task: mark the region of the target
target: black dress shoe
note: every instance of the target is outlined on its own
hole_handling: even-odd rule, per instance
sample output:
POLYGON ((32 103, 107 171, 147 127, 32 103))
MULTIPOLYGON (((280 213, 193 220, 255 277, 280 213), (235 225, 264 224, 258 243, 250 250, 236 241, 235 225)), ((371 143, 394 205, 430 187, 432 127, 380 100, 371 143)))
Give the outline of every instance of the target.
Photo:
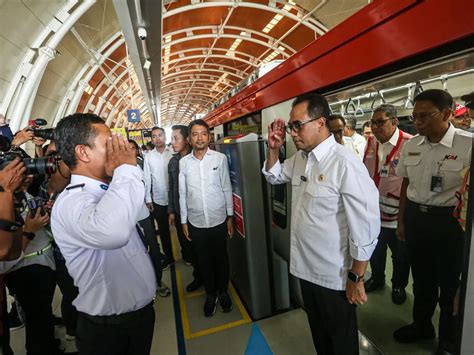
POLYGON ((439 343, 438 347, 435 353, 435 355, 446 355, 457 354, 455 345, 451 342, 443 340, 440 340, 439 343))
POLYGON ((372 292, 378 289, 382 289, 385 285, 385 283, 376 282, 372 277, 364 283, 365 290, 367 293, 372 292))
POLYGON ((402 288, 393 288, 392 291, 392 301, 394 304, 401 305, 405 302, 407 297, 406 294, 405 290, 402 288))
POLYGON ((205 303, 203 309, 204 307, 204 313, 205 317, 210 317, 214 315, 216 311, 216 306, 218 299, 216 295, 207 295, 205 303))
POLYGON ((233 308, 232 301, 230 297, 227 292, 222 292, 224 293, 219 294, 218 298, 223 312, 226 313, 230 312, 233 308))
POLYGON ((186 288, 186 291, 189 293, 193 292, 197 290, 202 286, 202 282, 198 280, 194 279, 186 288))
POLYGON ((422 328, 412 323, 412 324, 402 327, 395 331, 393 335, 396 341, 400 343, 411 343, 416 342, 422 340, 429 340, 435 338, 435 331, 432 325, 422 328))

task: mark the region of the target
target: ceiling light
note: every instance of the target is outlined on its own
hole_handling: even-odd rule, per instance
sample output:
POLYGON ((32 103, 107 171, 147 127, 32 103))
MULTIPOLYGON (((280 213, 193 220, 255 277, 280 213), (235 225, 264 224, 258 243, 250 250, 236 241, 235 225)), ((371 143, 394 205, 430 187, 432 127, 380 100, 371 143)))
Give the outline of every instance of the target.
POLYGON ((149 70, 151 66, 151 61, 147 60, 146 59, 144 64, 143 67, 145 70, 149 70))

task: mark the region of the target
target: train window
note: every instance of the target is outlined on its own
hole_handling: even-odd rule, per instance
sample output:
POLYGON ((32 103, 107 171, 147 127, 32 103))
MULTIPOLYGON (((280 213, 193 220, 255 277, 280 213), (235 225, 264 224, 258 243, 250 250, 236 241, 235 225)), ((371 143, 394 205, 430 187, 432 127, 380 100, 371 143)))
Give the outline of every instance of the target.
POLYGON ((261 136, 262 130, 262 123, 261 116, 260 112, 254 114, 240 118, 228 123, 224 124, 224 128, 225 136, 231 136, 244 133, 255 133, 261 136))

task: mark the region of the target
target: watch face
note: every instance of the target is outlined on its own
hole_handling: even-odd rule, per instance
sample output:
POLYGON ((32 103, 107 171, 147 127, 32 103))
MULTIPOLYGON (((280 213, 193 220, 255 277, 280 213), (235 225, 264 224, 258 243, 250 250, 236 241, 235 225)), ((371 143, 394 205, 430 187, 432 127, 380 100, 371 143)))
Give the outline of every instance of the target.
POLYGON ((356 282, 357 282, 357 275, 356 275, 352 272, 349 271, 348 273, 348 277, 351 281, 356 282))

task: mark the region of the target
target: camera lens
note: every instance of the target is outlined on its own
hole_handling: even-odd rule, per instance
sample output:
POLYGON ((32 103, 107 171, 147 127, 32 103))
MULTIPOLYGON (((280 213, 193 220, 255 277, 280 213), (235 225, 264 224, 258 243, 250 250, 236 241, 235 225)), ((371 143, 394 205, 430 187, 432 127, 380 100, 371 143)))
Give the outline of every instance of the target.
POLYGON ((34 136, 40 138, 47 140, 54 140, 54 130, 53 128, 49 128, 47 129, 34 129, 33 132, 34 136))
POLYGON ((51 175, 55 173, 57 168, 57 160, 53 157, 43 157, 34 159, 30 158, 24 159, 24 164, 26 168, 26 174, 28 175, 32 174, 33 175, 51 175))

